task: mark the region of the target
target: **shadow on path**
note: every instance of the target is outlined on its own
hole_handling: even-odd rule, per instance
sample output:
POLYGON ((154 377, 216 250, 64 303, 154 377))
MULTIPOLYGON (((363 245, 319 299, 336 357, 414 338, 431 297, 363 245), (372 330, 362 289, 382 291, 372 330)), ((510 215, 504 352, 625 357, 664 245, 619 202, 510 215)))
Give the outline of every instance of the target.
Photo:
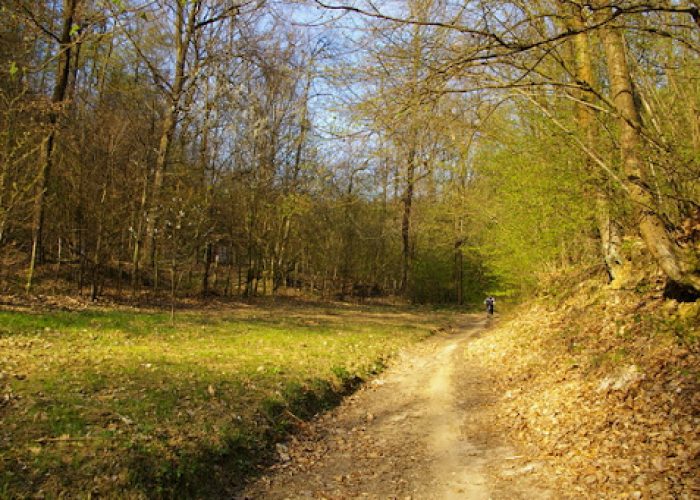
POLYGON ((334 499, 357 498, 467 499, 512 498, 550 498, 548 493, 540 490, 528 480, 527 472, 513 468, 514 451, 503 443, 489 416, 490 405, 499 395, 494 394, 485 368, 465 362, 464 347, 473 339, 484 334, 489 323, 482 315, 465 315, 453 334, 439 334, 406 352, 381 377, 370 382, 333 411, 318 418, 287 444, 278 446, 280 461, 238 498, 252 499, 319 498, 334 499))

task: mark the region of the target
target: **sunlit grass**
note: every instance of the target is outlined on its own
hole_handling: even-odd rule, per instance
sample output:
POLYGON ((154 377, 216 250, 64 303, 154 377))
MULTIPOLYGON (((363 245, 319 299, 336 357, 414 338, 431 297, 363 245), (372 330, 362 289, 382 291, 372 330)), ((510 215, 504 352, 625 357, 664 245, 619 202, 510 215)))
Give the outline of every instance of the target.
POLYGON ((59 495, 61 491, 135 495, 166 494, 235 485, 264 454, 264 450, 294 423, 335 402, 354 383, 381 369, 385 360, 401 347, 426 337, 434 327, 449 319, 447 314, 365 308, 295 307, 268 307, 180 313, 172 323, 167 313, 123 311, 63 312, 44 314, 0 312, 0 478, 0 494, 32 494, 41 490, 59 495))

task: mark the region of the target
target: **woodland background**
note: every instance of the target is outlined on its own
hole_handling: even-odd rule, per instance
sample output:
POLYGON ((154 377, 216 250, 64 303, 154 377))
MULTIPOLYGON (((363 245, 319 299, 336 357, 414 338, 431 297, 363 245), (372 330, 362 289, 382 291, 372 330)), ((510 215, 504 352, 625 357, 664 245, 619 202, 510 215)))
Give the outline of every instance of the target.
POLYGON ((545 278, 574 266, 583 272, 605 272, 622 287, 668 281, 667 294, 694 297, 700 288, 698 254, 700 153, 700 18, 696 1, 479 1, 415 0, 327 5, 321 2, 212 0, 8 0, 0 8, 0 286, 6 292, 48 290, 100 297, 160 293, 241 296, 301 293, 330 298, 402 295, 416 302, 455 303, 480 302, 486 292, 515 297, 532 291, 545 278))

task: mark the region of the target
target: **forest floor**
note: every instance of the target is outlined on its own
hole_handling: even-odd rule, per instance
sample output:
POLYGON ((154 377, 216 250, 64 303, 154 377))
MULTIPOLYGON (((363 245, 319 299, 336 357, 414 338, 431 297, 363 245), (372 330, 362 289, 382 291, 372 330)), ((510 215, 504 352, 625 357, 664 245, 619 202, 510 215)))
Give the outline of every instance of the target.
POLYGON ((525 461, 503 438, 503 432, 494 423, 494 404, 500 397, 495 392, 490 368, 474 360, 465 363, 465 347, 482 335, 488 323, 482 314, 463 317, 453 334, 440 334, 404 352, 400 359, 382 375, 345 400, 341 406, 317 419, 286 443, 277 446, 279 462, 242 494, 241 498, 259 499, 314 498, 336 499, 355 498, 429 498, 433 499, 550 498, 550 493, 540 488, 532 474, 539 464, 525 461))
POLYGON ((329 413, 307 425, 287 443, 277 447, 278 462, 245 491, 241 498, 314 498, 331 499, 362 498, 431 499, 591 498, 693 499, 700 496, 700 304, 663 299, 661 290, 653 286, 622 290, 612 288, 593 278, 521 305, 487 329, 479 316, 464 317, 451 334, 441 333, 404 352, 396 364, 329 413))
POLYGON ((655 282, 620 291, 593 277, 546 292, 488 324, 484 316, 403 306, 368 306, 288 302, 193 306, 171 318, 167 312, 132 308, 46 307, 51 301, 14 305, 7 299, 0 315, 0 498, 98 496, 128 498, 175 497, 210 498, 398 498, 403 499, 498 498, 698 498, 700 491, 700 304, 667 300, 655 282))

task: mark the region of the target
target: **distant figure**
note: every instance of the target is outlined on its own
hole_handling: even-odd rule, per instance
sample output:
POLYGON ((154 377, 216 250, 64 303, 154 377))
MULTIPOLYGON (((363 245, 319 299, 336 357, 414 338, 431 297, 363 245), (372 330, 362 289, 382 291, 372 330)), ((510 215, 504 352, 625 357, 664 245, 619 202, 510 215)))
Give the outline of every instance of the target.
POLYGON ((490 297, 487 297, 484 303, 485 303, 488 316, 492 316, 494 313, 495 303, 496 301, 494 297, 492 296, 488 296, 490 297))

